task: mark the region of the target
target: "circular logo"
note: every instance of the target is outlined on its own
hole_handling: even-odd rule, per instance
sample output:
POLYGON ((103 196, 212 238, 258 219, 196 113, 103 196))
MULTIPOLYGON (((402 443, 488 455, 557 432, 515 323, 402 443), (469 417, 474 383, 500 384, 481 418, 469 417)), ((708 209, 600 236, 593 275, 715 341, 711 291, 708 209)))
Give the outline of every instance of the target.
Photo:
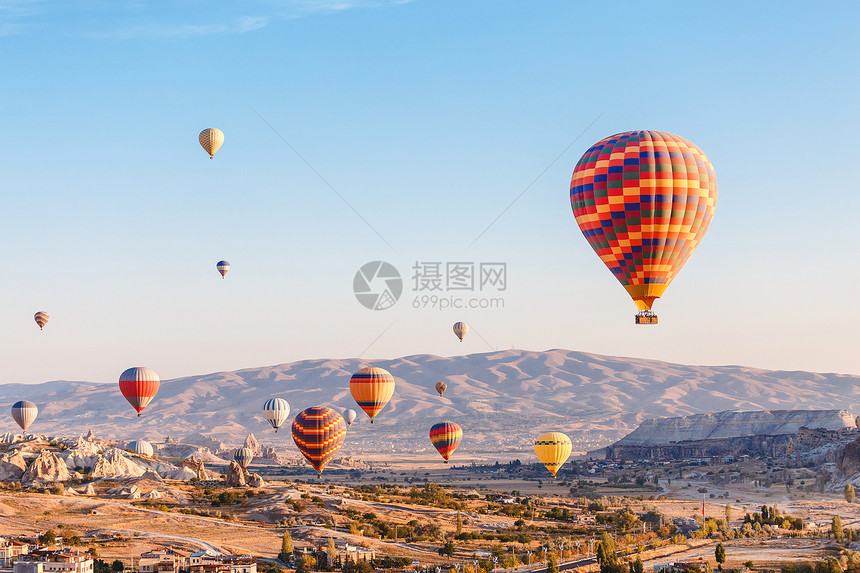
POLYGON ((364 264, 355 275, 353 283, 353 290, 357 300, 365 307, 372 310, 385 310, 392 307, 399 299, 403 290, 403 281, 397 269, 388 262, 380 261, 375 261, 364 264))

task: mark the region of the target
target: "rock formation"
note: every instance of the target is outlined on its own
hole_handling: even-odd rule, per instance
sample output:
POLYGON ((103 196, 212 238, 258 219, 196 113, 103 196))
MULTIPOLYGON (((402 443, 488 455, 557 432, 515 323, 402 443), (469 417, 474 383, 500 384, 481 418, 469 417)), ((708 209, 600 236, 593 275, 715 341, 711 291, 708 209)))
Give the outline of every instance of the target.
POLYGON ((86 487, 81 493, 83 495, 87 495, 91 496, 96 494, 94 487, 92 483, 88 483, 86 487))
POLYGON ((275 449, 273 446, 263 446, 262 449, 262 453, 261 457, 264 459, 273 461, 277 462, 280 461, 275 449))
POLYGON ((24 473, 21 480, 23 484, 27 485, 32 484, 41 484, 66 481, 71 478, 66 464, 61 460, 52 452, 48 450, 42 450, 39 455, 30 465, 24 473))
POLYGON ((254 488, 260 488, 265 487, 266 484, 259 474, 254 473, 249 477, 247 481, 247 485, 254 488))
POLYGON ((226 476, 226 485, 229 487, 243 487, 247 485, 246 478, 246 471, 234 461, 232 461, 229 466, 226 476))
POLYGON ((95 435, 92 430, 91 428, 84 437, 85 440, 90 441, 94 441, 97 439, 95 435))
POLYGON ((262 455, 262 450, 259 443, 252 432, 244 439, 243 447, 251 449, 255 457, 258 457, 262 455))
MULTIPOLYGON (((199 433, 194 433, 184 437, 181 441, 182 444, 187 444, 199 446, 207 448, 213 452, 218 452, 227 449, 226 445, 219 441, 203 434, 199 433)), ((179 442, 174 442, 175 443, 181 443, 179 442)))
POLYGON ((106 456, 98 455, 95 460, 90 473, 90 477, 96 478, 101 477, 137 477, 142 476, 145 472, 144 468, 139 465, 118 450, 111 450, 106 456))
POLYGON ((145 493, 142 497, 146 499, 161 499, 162 497, 161 493, 157 490, 152 490, 146 494, 145 493))
POLYGON ((208 475, 205 469, 203 461, 193 456, 192 457, 182 460, 179 465, 180 468, 187 468, 195 472, 197 480, 204 481, 208 479, 208 475))
POLYGON ((3 454, 0 458, 0 482, 7 481, 20 481, 26 469, 26 461, 19 451, 17 451, 12 454, 3 454))

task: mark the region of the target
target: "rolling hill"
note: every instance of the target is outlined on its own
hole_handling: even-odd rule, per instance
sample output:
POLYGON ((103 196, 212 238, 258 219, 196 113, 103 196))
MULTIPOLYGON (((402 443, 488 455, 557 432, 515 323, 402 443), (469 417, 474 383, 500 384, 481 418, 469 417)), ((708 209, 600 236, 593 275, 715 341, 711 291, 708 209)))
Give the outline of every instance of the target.
MULTIPOLYGON (((430 424, 445 419, 459 422, 466 435, 458 458, 489 451, 503 461, 530 450, 533 436, 549 428, 564 431, 573 439, 575 452, 607 445, 633 430, 643 419, 730 410, 785 409, 831 409, 860 410, 860 376, 789 371, 770 371, 738 366, 689 366, 644 359, 618 358, 557 349, 543 352, 513 350, 451 357, 416 355, 390 360, 310 360, 274 366, 202 375, 164 381, 155 400, 138 419, 114 384, 56 381, 32 385, 0 384, 0 402, 6 410, 18 399, 33 400, 41 412, 31 431, 53 435, 78 435, 90 430, 103 437, 162 440, 167 434, 179 439, 196 431, 236 445, 251 431, 264 443, 293 450, 288 427, 275 435, 260 414, 260 405, 272 395, 288 399, 294 416, 301 409, 316 405, 356 409, 360 415, 351 427, 343 454, 433 453, 427 434, 430 424), (372 426, 352 400, 348 387, 351 372, 370 364, 388 369, 398 381, 393 399, 372 426), (440 379, 449 383, 445 397, 439 397, 432 386, 440 379)), ((0 433, 19 430, 9 416, 1 418, 0 433)))

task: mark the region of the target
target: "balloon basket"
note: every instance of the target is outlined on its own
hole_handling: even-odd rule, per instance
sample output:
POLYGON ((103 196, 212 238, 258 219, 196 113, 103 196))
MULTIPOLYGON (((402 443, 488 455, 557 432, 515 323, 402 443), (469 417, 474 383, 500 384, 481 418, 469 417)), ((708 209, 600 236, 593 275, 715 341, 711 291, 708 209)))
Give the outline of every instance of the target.
POLYGON ((647 325, 658 324, 658 318, 656 314, 650 311, 641 311, 635 315, 635 324, 640 325, 647 325))

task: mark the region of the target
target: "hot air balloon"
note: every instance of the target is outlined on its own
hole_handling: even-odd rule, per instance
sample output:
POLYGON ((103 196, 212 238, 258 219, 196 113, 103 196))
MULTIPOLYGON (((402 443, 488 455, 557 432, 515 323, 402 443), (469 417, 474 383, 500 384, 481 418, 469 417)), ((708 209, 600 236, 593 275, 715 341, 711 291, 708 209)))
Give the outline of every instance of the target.
POLYGON ((276 433, 283 423, 289 417, 290 409, 288 402, 281 398, 272 398, 265 402, 262 408, 263 417, 272 425, 276 433))
POLYGON ((237 449, 234 453, 234 461, 244 470, 249 466, 253 459, 253 451, 249 448, 243 447, 237 449))
POLYGON ((439 395, 442 396, 446 390, 447 389, 447 385, 444 381, 440 381, 435 384, 435 388, 439 395))
POLYGON ((35 420, 38 414, 38 409, 35 403, 28 401, 18 401, 11 407, 11 414, 15 422, 25 431, 35 420))
POLYGON ((463 434, 461 427, 456 423, 448 421, 443 421, 432 426, 429 434, 431 442, 444 459, 444 463, 448 463, 449 458, 460 444, 463 434))
POLYGON ((557 472, 570 456, 572 449, 571 439, 565 434, 558 432, 548 432, 540 435, 535 442, 535 452, 538 458, 550 472, 554 478, 557 472))
POLYGON ((639 309, 636 324, 657 324, 657 317, 651 310, 653 302, 659 298, 698 245, 711 223, 717 200, 717 187, 714 169, 702 151, 692 143, 676 135, 654 131, 630 131, 610 136, 593 145, 578 162, 572 176, 570 190, 571 205, 578 225, 593 249, 627 291, 639 309))
POLYGON ((152 445, 148 442, 144 440, 136 440, 128 443, 126 449, 133 451, 137 454, 146 456, 151 457, 154 455, 154 449, 152 445))
POLYGON ((349 426, 353 423, 356 418, 356 412, 352 409, 346 409, 343 414, 344 417, 346 422, 347 426, 349 426))
POLYGON ((455 334, 459 339, 462 343, 464 336, 469 332, 469 327, 467 323, 463 322, 456 322, 453 326, 453 330, 455 334))
POLYGON ((222 131, 216 128, 207 128, 200 132, 198 139, 200 144, 209 155, 211 159, 224 142, 224 135, 222 131))
POLYGON ((223 279, 230 268, 230 263, 225 260, 220 260, 216 265, 216 267, 223 279))
POLYGON ((144 367, 133 367, 124 371, 119 378, 119 387, 123 395, 141 417, 142 410, 152 401, 158 391, 160 384, 160 380, 157 374, 151 369, 144 367))
POLYGON ((49 314, 43 311, 38 311, 40 312, 35 313, 34 317, 35 321, 40 328, 40 331, 46 325, 49 319, 49 314))
POLYGON ((292 426, 292 436, 298 449, 318 472, 320 478, 324 469, 344 442, 346 431, 346 423, 340 414, 328 407, 317 406, 303 410, 294 420, 292 426))
POLYGON ((350 392, 357 403, 370 418, 373 424, 373 418, 386 406, 393 394, 395 385, 394 377, 386 370, 376 367, 367 367, 357 371, 350 379, 350 392))

